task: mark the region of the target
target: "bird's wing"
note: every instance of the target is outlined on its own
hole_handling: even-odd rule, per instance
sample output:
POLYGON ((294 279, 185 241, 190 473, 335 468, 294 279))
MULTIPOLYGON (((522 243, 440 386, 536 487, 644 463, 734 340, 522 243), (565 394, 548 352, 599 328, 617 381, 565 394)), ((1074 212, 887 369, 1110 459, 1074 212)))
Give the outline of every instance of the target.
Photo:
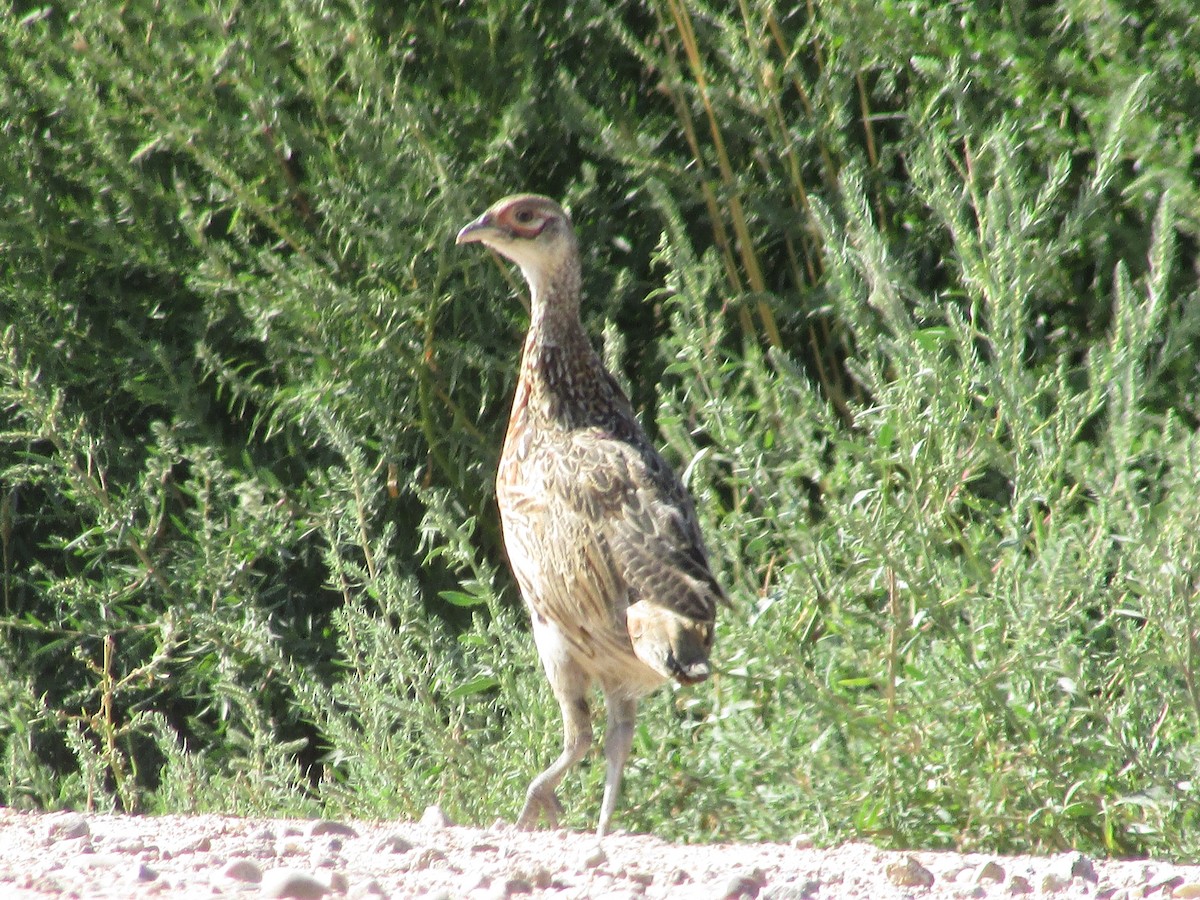
POLYGON ((579 490, 578 456, 570 443, 540 444, 535 441, 523 446, 511 470, 502 465, 497 487, 506 551, 514 574, 536 623, 547 619, 579 657, 600 660, 631 655, 632 650, 623 625, 625 591, 611 553, 579 490))
POLYGON ((717 606, 726 596, 712 574, 693 505, 677 475, 639 433, 633 440, 620 439, 598 427, 574 431, 570 443, 571 469, 576 479, 566 501, 585 521, 595 523, 594 539, 604 545, 598 557, 610 559, 616 579, 625 583, 629 605, 643 600, 699 622, 713 622, 717 606))

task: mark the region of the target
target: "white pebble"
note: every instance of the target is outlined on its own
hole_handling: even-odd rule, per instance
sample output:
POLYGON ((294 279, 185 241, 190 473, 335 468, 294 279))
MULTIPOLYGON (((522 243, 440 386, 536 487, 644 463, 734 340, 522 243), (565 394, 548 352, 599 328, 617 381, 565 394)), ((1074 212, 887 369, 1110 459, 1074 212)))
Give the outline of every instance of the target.
POLYGON ((264 897, 273 898, 291 898, 291 900, 318 900, 330 891, 328 885, 307 873, 292 869, 276 869, 265 874, 262 883, 261 892, 264 897))
POLYGON ((977 871, 974 879, 976 883, 987 881, 999 882, 1003 882, 1006 876, 1005 870, 995 860, 990 860, 982 865, 977 871))
POLYGON ((91 836, 90 827, 86 818, 78 813, 69 812, 53 818, 49 821, 46 830, 46 836, 49 841, 76 839, 91 836))
POLYGON ((222 870, 222 875, 228 879, 248 883, 260 883, 263 877, 261 868, 252 860, 244 858, 240 858, 229 861, 222 870))
POLYGON ((428 827, 442 828, 451 826, 452 822, 442 808, 438 805, 434 804, 427 807, 422 816, 420 822, 421 825, 428 827))
POLYGON ((309 836, 334 835, 352 837, 358 837, 358 832, 351 826, 344 823, 332 820, 323 819, 314 821, 309 828, 309 836))
POLYGON ((886 868, 887 877, 893 884, 899 887, 931 887, 935 880, 934 875, 912 856, 905 856, 901 861, 889 864, 886 868))
POLYGON ((389 834, 380 839, 375 846, 376 852, 394 853, 398 854, 405 853, 413 849, 413 844, 402 836, 395 834, 389 834))

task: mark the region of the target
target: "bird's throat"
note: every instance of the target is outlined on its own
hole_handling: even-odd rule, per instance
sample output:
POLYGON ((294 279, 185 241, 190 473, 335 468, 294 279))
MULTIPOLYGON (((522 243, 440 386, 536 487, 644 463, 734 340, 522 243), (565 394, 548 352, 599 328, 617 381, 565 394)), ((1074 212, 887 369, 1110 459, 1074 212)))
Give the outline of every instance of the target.
POLYGON ((531 289, 531 318, 530 331, 545 341, 559 343, 564 336, 571 335, 582 330, 580 319, 580 301, 581 285, 578 261, 564 263, 553 270, 540 270, 534 273, 528 271, 524 273, 531 289))

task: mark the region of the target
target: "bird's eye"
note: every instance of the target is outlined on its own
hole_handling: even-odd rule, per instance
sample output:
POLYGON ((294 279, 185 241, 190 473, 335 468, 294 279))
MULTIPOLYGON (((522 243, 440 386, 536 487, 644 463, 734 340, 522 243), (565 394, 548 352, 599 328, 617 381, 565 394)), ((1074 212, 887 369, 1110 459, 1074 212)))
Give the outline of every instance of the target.
POLYGON ((535 214, 531 210, 525 209, 520 209, 515 214, 515 219, 520 224, 527 225, 533 222, 535 218, 535 214))

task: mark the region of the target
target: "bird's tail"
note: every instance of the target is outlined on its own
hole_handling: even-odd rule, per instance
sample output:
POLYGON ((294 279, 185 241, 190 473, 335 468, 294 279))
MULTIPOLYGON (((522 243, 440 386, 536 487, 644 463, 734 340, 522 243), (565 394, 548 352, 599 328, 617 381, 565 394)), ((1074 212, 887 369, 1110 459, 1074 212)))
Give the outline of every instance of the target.
POLYGON ((626 612, 628 630, 635 654, 644 663, 665 677, 672 678, 684 684, 694 684, 704 681, 711 673, 709 658, 713 633, 712 623, 693 619, 651 602, 643 600, 631 605, 626 612))

